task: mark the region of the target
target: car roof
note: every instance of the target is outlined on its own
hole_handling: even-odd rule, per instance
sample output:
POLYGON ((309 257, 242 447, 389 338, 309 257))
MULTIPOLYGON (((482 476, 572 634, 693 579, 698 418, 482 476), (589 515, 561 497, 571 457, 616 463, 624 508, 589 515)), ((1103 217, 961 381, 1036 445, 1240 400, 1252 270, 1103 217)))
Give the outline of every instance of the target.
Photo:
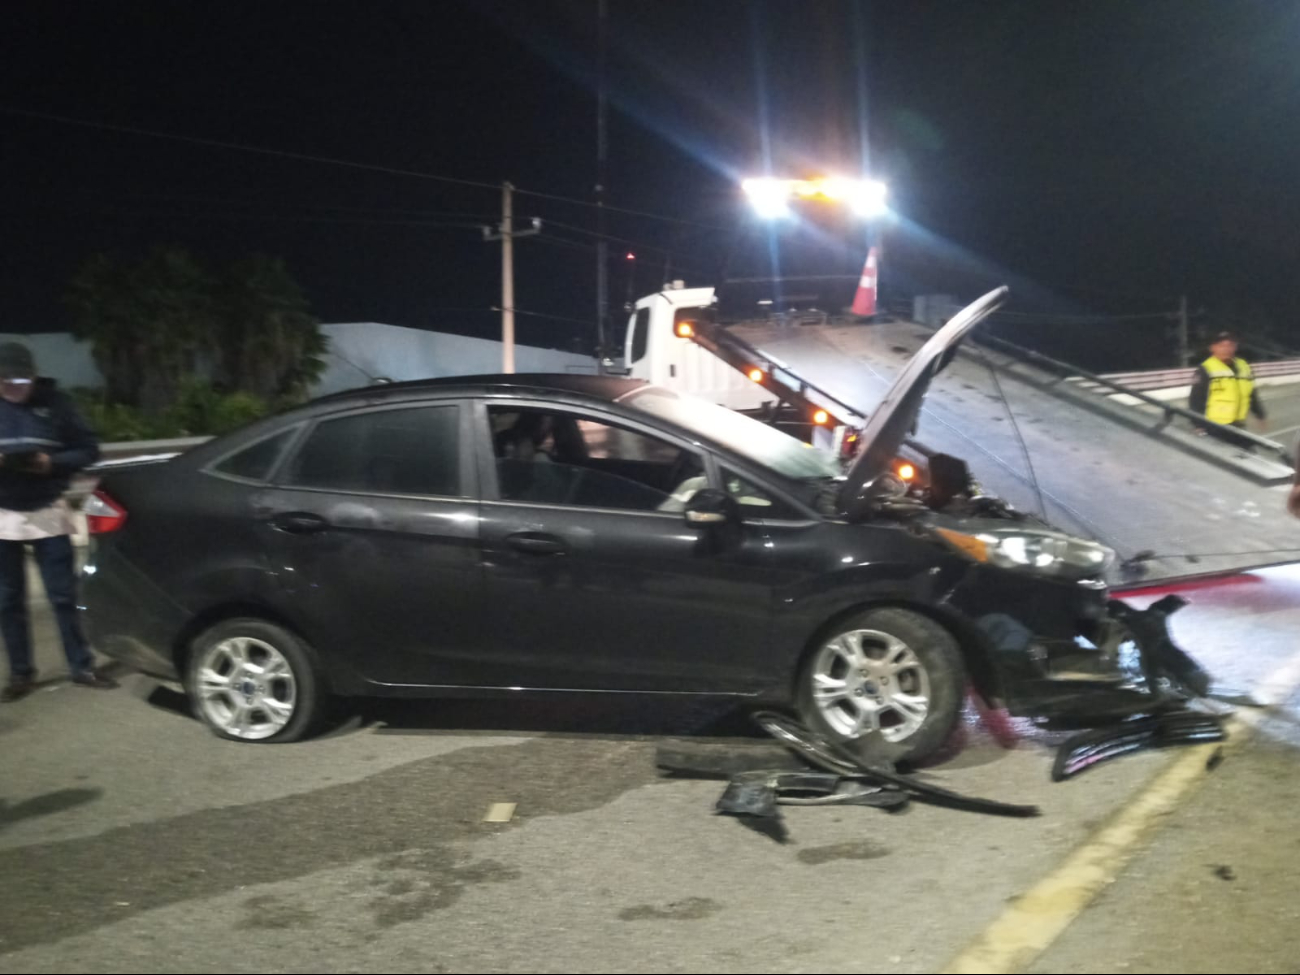
POLYGON ((633 380, 619 377, 583 374, 537 373, 517 373, 446 377, 366 386, 336 393, 316 399, 310 405, 326 403, 335 405, 349 401, 373 401, 376 397, 401 399, 415 397, 426 392, 471 394, 500 391, 573 393, 611 402, 646 384, 644 380, 633 380))
MULTIPOLYGON (((371 385, 322 397, 303 405, 300 410, 310 417, 322 405, 327 411, 352 405, 371 406, 388 401, 400 402, 419 399, 429 394, 452 396, 491 396, 495 394, 559 394, 574 404, 583 400, 614 404, 635 390, 646 388, 652 385, 644 380, 586 374, 518 373, 462 376, 371 385)), ((734 454, 733 450, 709 437, 664 417, 656 417, 655 423, 675 430, 678 434, 693 440, 706 442, 710 448, 725 454, 734 454)))

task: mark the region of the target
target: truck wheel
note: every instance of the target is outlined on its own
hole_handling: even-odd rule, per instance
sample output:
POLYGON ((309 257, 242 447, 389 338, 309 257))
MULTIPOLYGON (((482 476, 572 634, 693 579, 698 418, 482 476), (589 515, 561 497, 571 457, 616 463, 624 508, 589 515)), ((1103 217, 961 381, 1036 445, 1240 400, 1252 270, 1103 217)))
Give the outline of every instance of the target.
POLYGON ((803 667, 798 684, 797 705, 806 724, 849 750, 854 756, 867 761, 918 762, 942 749, 962 711, 965 670, 956 639, 941 625, 920 613, 900 608, 876 608, 858 614, 819 638, 803 667))
POLYGON ((250 617, 225 621, 204 632, 194 641, 187 674, 187 688, 196 713, 217 736, 236 741, 269 743, 297 741, 313 732, 323 715, 327 698, 311 652, 297 636, 277 625, 250 617))

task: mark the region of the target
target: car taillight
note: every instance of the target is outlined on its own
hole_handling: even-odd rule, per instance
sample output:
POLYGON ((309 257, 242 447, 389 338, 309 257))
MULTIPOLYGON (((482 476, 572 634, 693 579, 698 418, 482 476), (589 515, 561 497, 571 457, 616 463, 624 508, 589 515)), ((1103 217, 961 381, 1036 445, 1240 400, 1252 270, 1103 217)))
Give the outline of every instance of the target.
POLYGON ((113 532, 122 528, 127 518, 126 510, 103 490, 96 490, 85 502, 82 509, 86 517, 89 534, 103 534, 113 532))

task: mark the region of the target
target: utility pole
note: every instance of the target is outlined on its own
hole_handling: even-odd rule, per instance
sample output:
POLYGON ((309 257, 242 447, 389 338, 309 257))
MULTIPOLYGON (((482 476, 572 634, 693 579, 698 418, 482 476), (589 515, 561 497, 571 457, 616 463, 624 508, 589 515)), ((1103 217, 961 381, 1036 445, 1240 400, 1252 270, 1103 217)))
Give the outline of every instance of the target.
POLYGON ((602 364, 606 353, 606 328, 608 312, 608 246, 606 236, 605 200, 608 151, 606 78, 607 56, 608 16, 607 0, 598 0, 598 93, 597 116, 597 179, 595 189, 597 212, 597 361, 602 364))
POLYGON ((502 219, 497 233, 493 235, 491 227, 482 227, 485 241, 502 241, 502 301, 501 305, 503 358, 503 373, 510 374, 515 373, 515 308, 514 285, 513 238, 534 235, 541 231, 541 219, 533 218, 531 230, 517 231, 513 229, 513 194, 515 187, 508 181, 503 183, 502 194, 502 219))

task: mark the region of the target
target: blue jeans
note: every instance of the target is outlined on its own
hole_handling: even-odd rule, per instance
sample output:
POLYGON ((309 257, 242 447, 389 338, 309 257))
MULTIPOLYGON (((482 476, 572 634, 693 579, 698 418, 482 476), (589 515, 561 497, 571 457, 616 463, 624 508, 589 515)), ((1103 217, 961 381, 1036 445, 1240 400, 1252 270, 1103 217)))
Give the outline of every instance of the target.
POLYGON ((11 678, 25 678, 34 675, 26 579, 25 545, 32 546, 45 588, 57 622, 69 667, 74 675, 92 669, 93 658, 79 624, 77 607, 75 556, 71 537, 57 536, 26 543, 0 539, 0 630, 8 654, 11 678))

